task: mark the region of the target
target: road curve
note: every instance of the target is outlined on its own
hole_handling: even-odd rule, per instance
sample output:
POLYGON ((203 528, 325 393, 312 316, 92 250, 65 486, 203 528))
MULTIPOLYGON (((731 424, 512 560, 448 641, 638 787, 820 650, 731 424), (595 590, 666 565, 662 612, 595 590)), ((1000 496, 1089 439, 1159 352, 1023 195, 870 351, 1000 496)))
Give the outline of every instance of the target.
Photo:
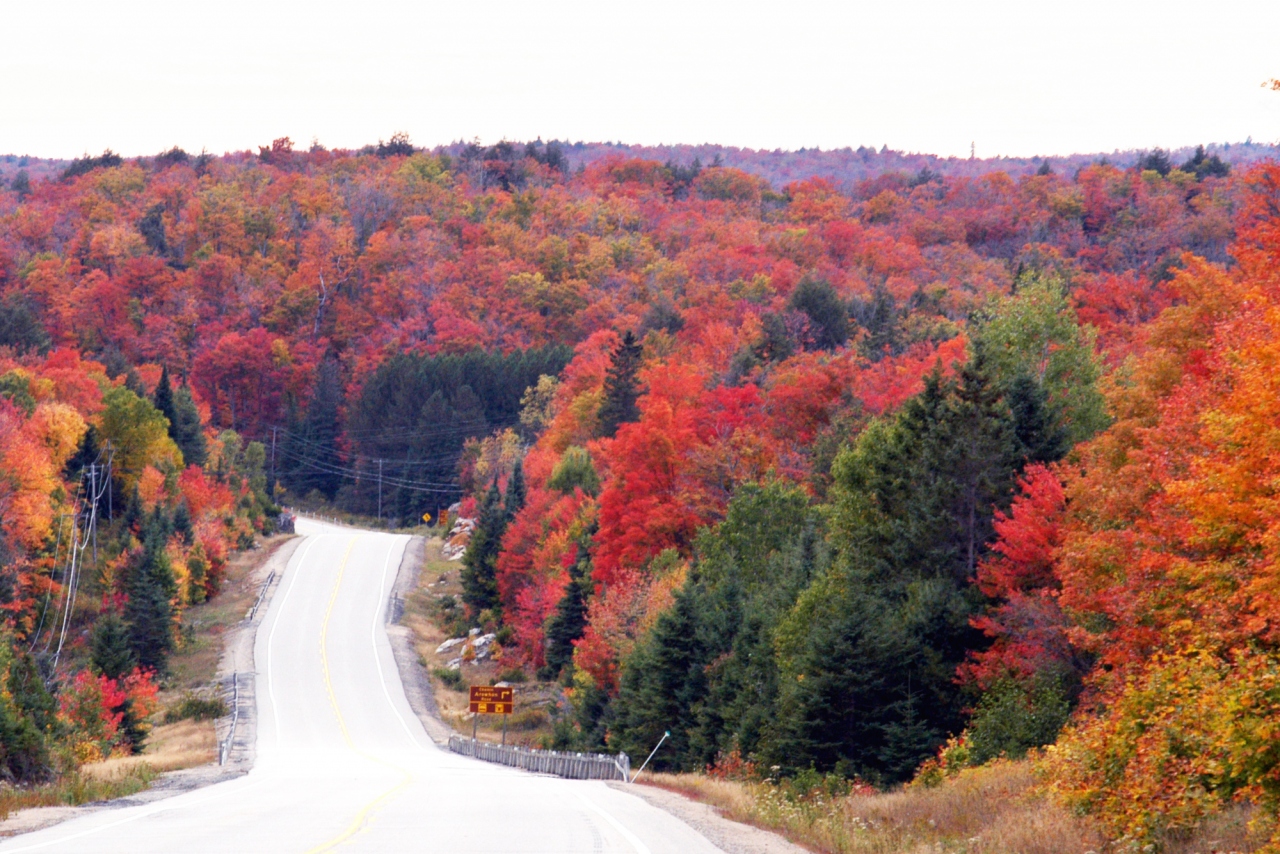
POLYGON ((384 628, 385 605, 408 537, 339 528, 299 519, 298 530, 305 538, 295 551, 255 638, 258 756, 253 770, 243 777, 148 804, 104 810, 3 842, 0 852, 299 852, 441 852, 448 854, 572 854, 592 852, 651 854, 700 854, 719 850, 683 822, 631 795, 593 781, 566 781, 471 760, 440 750, 427 735, 407 703, 384 628))

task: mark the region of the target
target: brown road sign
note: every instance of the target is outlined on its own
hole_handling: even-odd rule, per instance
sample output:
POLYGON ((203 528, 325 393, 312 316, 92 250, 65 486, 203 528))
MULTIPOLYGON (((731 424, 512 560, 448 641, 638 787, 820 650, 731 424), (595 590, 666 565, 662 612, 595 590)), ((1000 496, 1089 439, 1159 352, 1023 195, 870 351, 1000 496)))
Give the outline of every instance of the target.
POLYGON ((469 711, 476 714, 512 714, 514 707, 513 689, 509 687, 470 686, 469 711))

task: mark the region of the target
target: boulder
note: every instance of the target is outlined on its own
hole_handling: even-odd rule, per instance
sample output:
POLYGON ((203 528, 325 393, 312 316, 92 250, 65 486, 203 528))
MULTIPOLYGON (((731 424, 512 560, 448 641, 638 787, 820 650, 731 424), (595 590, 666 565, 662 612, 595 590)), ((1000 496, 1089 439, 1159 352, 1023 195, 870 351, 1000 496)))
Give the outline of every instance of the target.
POLYGON ((446 640, 436 648, 436 654, 443 654, 467 642, 467 638, 458 637, 446 640))

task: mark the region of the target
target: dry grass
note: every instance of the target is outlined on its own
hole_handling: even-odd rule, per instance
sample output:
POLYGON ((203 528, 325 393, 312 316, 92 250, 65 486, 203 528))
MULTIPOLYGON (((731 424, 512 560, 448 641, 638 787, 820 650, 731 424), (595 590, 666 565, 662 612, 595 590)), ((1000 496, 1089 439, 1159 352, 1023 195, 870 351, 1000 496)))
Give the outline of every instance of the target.
POLYGON ((71 806, 129 796, 147 789, 155 775, 154 770, 145 764, 133 767, 122 767, 110 774, 96 777, 80 773, 71 774, 52 782, 36 786, 22 787, 0 786, 0 820, 7 819, 12 812, 33 807, 58 806, 71 806))
POLYGON ((82 766, 81 773, 91 779, 105 781, 114 780, 144 765, 156 772, 170 771, 199 766, 215 761, 217 753, 216 733, 213 721, 185 720, 155 727, 150 734, 144 754, 112 758, 82 766))
MULTIPOLYGON (((933 789, 901 789, 886 793, 828 798, 816 794, 795 799, 774 785, 717 779, 695 774, 644 774, 640 782, 672 790, 717 807, 727 817, 779 833, 798 844, 822 854, 1081 854, 1116 850, 1089 820, 1072 814, 1042 795, 1029 762, 1003 762, 968 770, 933 789)), ((1251 807, 1239 806, 1210 820, 1190 838, 1165 841, 1163 854, 1246 854, 1263 846, 1265 834, 1250 833, 1251 807)))
POLYGON ((796 798, 769 784, 716 780, 697 775, 653 775, 649 783, 682 792, 718 807, 731 818, 781 833, 790 839, 813 850, 833 854, 934 854, 949 852, 969 854, 1078 854, 1102 850, 1106 840, 1086 821, 1072 815, 1036 793, 1032 771, 1027 763, 1004 763, 971 770, 935 789, 898 790, 890 793, 826 798, 818 794, 796 798))

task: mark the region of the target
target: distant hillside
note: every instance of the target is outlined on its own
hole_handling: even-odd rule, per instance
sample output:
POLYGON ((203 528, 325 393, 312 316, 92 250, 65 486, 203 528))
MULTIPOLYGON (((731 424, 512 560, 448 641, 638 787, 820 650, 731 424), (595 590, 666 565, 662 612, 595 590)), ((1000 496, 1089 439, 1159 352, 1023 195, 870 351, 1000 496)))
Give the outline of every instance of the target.
MULTIPOLYGON (((790 183, 815 177, 830 178, 848 189, 859 182, 894 173, 918 174, 923 170, 947 177, 977 177, 997 170, 1017 177, 1034 173, 1047 162, 1054 172, 1072 174, 1088 164, 1106 162, 1126 169, 1153 150, 1133 150, 1076 154, 1058 157, 1019 157, 961 158, 862 146, 837 149, 761 150, 706 143, 648 146, 611 142, 573 142, 557 141, 571 170, 611 157, 649 159, 689 166, 696 160, 704 167, 715 164, 733 167, 763 177, 777 190, 790 183)), ((1214 155, 1234 166, 1244 166, 1270 159, 1280 159, 1280 145, 1259 143, 1249 140, 1242 143, 1209 143, 1204 146, 1207 155, 1214 155)), ((8 154, 0 156, 0 181, 11 181, 18 171, 26 171, 31 181, 56 177, 73 161, 8 154)), ((1165 152, 1172 164, 1182 164, 1194 155, 1194 145, 1165 152)), ((469 144, 457 142, 433 148, 434 153, 462 154, 469 144)), ((372 153, 376 146, 366 146, 362 153, 372 153)), ((523 148, 526 143, 511 143, 514 148, 523 148)), ((334 154, 354 153, 335 149, 334 154)))

